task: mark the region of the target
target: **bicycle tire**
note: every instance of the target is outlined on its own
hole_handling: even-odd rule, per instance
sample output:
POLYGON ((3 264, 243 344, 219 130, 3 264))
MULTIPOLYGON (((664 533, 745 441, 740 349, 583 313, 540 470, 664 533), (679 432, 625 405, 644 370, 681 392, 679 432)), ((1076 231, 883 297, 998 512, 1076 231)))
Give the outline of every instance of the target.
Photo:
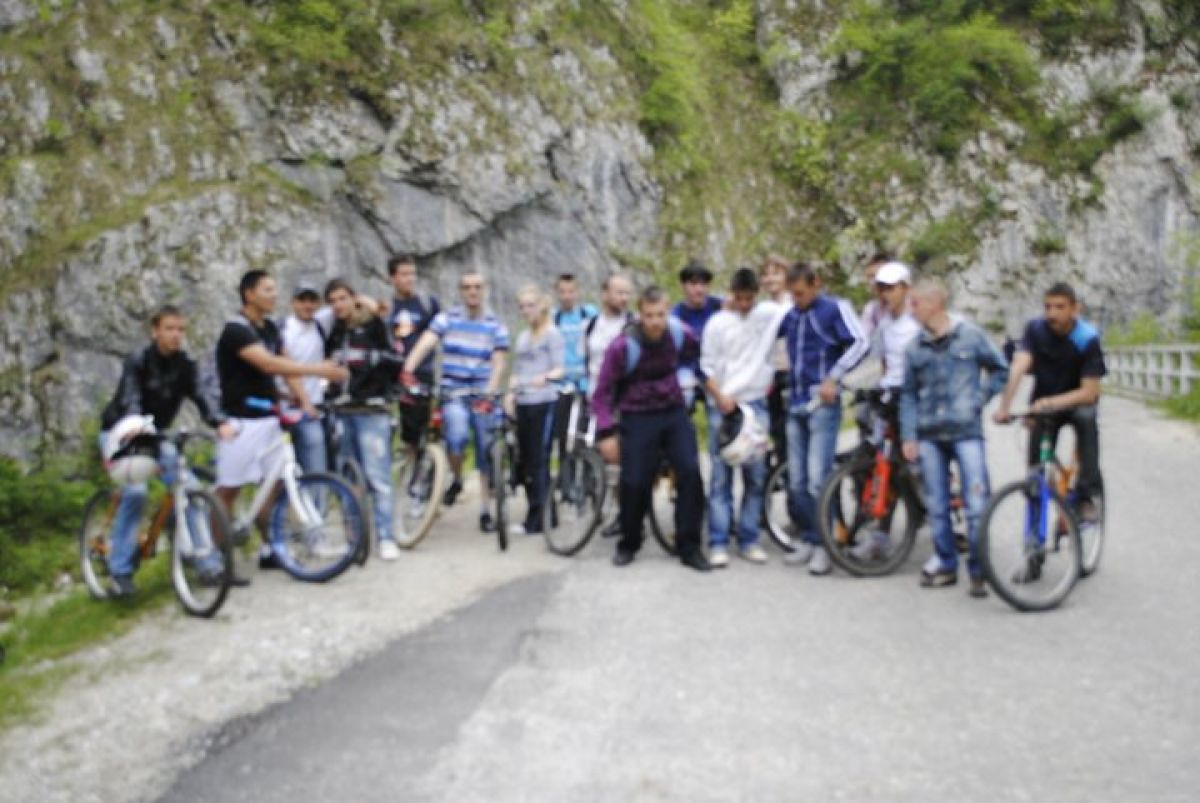
POLYGON ((449 472, 449 464, 444 447, 439 443, 431 443, 421 449, 415 461, 406 459, 393 463, 394 520, 400 531, 395 540, 399 546, 406 549, 413 549, 427 536, 440 512, 449 472), (418 490, 415 495, 411 492, 415 484, 418 490), (415 504, 420 507, 410 507, 415 504))
POLYGON ((493 442, 490 447, 491 501, 498 545, 502 552, 508 549, 507 495, 508 488, 507 477, 507 446, 500 432, 496 432, 493 437, 493 442))
POLYGON ((801 541, 788 509, 788 469, 786 461, 776 465, 769 473, 764 488, 764 504, 763 511, 764 525, 771 542, 786 554, 794 552, 799 548, 801 541))
MULTIPOLYGON (((676 537, 674 518, 676 499, 672 477, 661 475, 656 478, 651 490, 651 500, 647 508, 646 521, 649 527, 651 534, 665 552, 671 556, 677 556, 676 537)), ((701 520, 703 523, 703 511, 701 520)))
POLYGON ((1079 521, 1078 526, 1081 545, 1081 577, 1088 577, 1094 574, 1098 570, 1105 540, 1107 510, 1106 497, 1102 490, 1091 501, 1095 508, 1096 521, 1092 522, 1079 521))
POLYGON ((1042 512, 1036 508, 1030 508, 1035 497, 1040 498, 1040 483, 1034 478, 1011 483, 992 496, 981 517, 978 535, 979 556, 984 576, 992 589, 1014 609, 1024 612, 1051 610, 1061 604, 1070 593, 1081 574, 1079 535, 1074 515, 1065 501, 1056 491, 1049 494, 1052 511, 1046 514, 1051 532, 1046 535, 1047 541, 1054 539, 1053 549, 1031 548, 1025 531, 1029 519, 1042 512), (1064 539, 1070 552, 1063 560, 1055 559, 1055 568, 1062 576, 1045 595, 1035 596, 1034 592, 1049 584, 1040 582, 1046 575, 1047 555, 1060 553, 1064 539), (1015 529, 1018 534, 1016 539, 1010 533, 1015 529), (1018 539, 1020 543, 1015 546, 1010 541, 1018 539), (1014 529, 1012 518, 1019 522, 1014 529))
POLYGON ((578 449, 567 454, 560 465, 560 477, 567 477, 561 483, 557 477, 553 482, 545 504, 542 529, 547 548, 553 553, 566 557, 574 556, 584 548, 599 527, 607 488, 604 462, 598 453, 590 449, 578 449))
POLYGON ((884 518, 888 523, 886 542, 889 548, 879 557, 856 552, 857 548, 874 535, 871 525, 878 521, 861 515, 858 509, 848 516, 848 502, 859 503, 864 484, 870 480, 876 463, 873 456, 849 460, 832 472, 823 485, 817 504, 817 515, 823 543, 833 563, 851 575, 862 577, 878 577, 890 574, 907 560, 912 551, 921 519, 919 502, 912 484, 903 477, 895 477, 892 487, 894 494, 884 518), (897 514, 902 513, 903 517, 897 539, 897 514))
POLYGON ((304 473, 295 480, 303 499, 291 501, 285 487, 279 495, 272 511, 269 529, 272 545, 281 566, 294 578, 308 582, 325 582, 338 576, 355 561, 362 539, 366 538, 366 527, 357 495, 345 480, 333 473, 304 473), (298 519, 305 505, 320 514, 320 522, 306 523, 298 519), (331 545, 322 555, 317 547, 331 545), (314 559, 311 566, 301 559, 314 559))
POLYGON ((105 583, 109 576, 107 561, 111 548, 111 530, 114 519, 119 492, 111 487, 97 491, 87 502, 78 537, 81 577, 94 599, 107 599, 110 595, 105 583))
POLYGON ((223 505, 211 492, 201 489, 188 489, 186 493, 188 508, 182 517, 194 544, 201 540, 210 540, 221 562, 221 567, 213 583, 212 578, 206 581, 204 575, 191 565, 176 541, 176 534, 173 530, 169 535, 171 546, 171 578, 177 599, 188 614, 200 618, 210 618, 218 612, 227 598, 233 577, 234 563, 232 529, 223 505), (206 538, 192 531, 193 510, 204 509, 209 532, 206 538))
POLYGON ((351 487, 356 493, 365 529, 364 538, 360 539, 359 545, 353 562, 362 567, 369 558, 371 546, 376 540, 376 528, 372 495, 365 473, 356 458, 338 458, 338 473, 351 487))

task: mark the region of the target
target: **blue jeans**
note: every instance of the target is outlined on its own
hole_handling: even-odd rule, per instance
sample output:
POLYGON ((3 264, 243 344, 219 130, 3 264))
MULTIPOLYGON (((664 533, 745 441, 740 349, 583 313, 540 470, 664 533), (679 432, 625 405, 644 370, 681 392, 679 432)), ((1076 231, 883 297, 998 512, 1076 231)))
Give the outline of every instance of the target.
POLYGON ((455 398, 445 401, 442 407, 444 434, 449 455, 457 457, 464 454, 468 441, 473 438, 476 466, 486 481, 490 483, 490 458, 489 454, 492 438, 492 428, 493 414, 482 415, 475 412, 466 399, 455 398))
MULTIPOLYGON (((110 535, 110 553, 108 559, 109 575, 116 577, 132 575, 137 567, 139 546, 137 541, 138 527, 144 512, 148 491, 148 483, 138 483, 124 486, 121 490, 120 500, 110 535)), ((176 466, 177 452, 173 443, 163 441, 160 446, 159 456, 160 476, 169 487, 175 482, 174 470, 176 466)), ((100 443, 102 449, 107 433, 100 433, 100 443)))
MULTIPOLYGON (((733 485, 734 469, 713 453, 709 501, 709 541, 711 547, 727 547, 733 514, 733 485)), ((740 547, 745 548, 757 542, 759 535, 759 526, 764 500, 764 492, 767 473, 766 456, 760 459, 742 466, 743 490, 738 526, 738 542, 740 547)), ((764 431, 769 431, 769 421, 765 400, 749 404, 764 431)), ((714 406, 710 411, 709 423, 710 433, 714 433, 719 429, 720 415, 714 406)), ((710 440, 712 445, 716 445, 717 439, 715 433, 710 440)))
POLYGON ((973 577, 982 577, 977 548, 977 526, 989 496, 989 486, 984 443, 981 438, 953 442, 931 441, 919 441, 920 463, 925 491, 927 509, 935 551, 941 562, 941 568, 946 571, 957 572, 958 556, 950 518, 950 464, 952 460, 958 463, 968 526, 969 551, 968 556, 968 572, 973 577))
POLYGON ((328 455, 324 420, 306 416, 290 429, 297 460, 305 473, 324 472, 328 470, 328 455))
POLYGON ((342 457, 356 459, 362 468, 371 493, 376 531, 381 540, 395 539, 392 527, 393 509, 393 493, 391 471, 391 443, 392 435, 390 414, 347 414, 340 416, 343 427, 341 446, 342 457))
POLYGON ((821 488, 833 465, 842 414, 841 403, 831 405, 822 405, 811 413, 802 408, 790 410, 787 418, 788 502, 789 516, 800 529, 802 540, 813 545, 821 543, 816 514, 816 504, 821 488))

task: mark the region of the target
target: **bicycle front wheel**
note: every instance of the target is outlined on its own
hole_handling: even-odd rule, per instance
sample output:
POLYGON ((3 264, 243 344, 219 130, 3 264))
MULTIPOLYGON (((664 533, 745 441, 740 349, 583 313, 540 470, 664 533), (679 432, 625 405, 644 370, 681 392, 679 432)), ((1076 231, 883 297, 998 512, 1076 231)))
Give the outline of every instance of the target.
POLYGON ((396 538, 398 545, 407 549, 415 547, 430 531, 439 511, 448 476, 448 460, 442 445, 435 442, 421 449, 415 460, 407 456, 393 463, 394 525, 398 531, 396 538))
POLYGON ((999 596, 1019 611, 1040 611, 1055 608, 1068 596, 1081 574, 1080 539, 1075 517, 1063 499, 1056 492, 1043 497, 1041 483, 1034 478, 1010 484, 994 495, 985 509, 979 526, 978 545, 984 576, 999 596))
POLYGON ((81 576, 91 595, 97 599, 106 599, 109 595, 107 584, 109 578, 108 559, 112 549, 111 534, 120 498, 120 492, 113 489, 103 489, 96 492, 87 503, 79 534, 79 551, 81 576))
POLYGON ((875 479, 875 458, 868 457, 847 461, 831 474, 824 484, 818 501, 817 512, 823 542, 833 562, 839 567, 855 576, 884 576, 896 570, 909 556, 915 543, 920 516, 915 490, 903 475, 891 477, 890 487, 881 491, 886 495, 881 515, 875 515, 873 498, 864 503, 864 493, 870 494, 870 485, 875 479))
POLYGON ((171 578, 176 595, 187 614, 203 618, 210 618, 216 614, 227 597, 233 575, 233 545, 232 530, 223 505, 208 490, 192 489, 186 492, 186 511, 175 511, 177 531, 170 533, 171 545, 171 578))
POLYGON ((1107 512, 1105 495, 1101 492, 1091 499, 1092 511, 1081 514, 1078 524, 1081 544, 1081 577, 1088 577, 1098 570, 1105 539, 1105 525, 1107 512))
POLYGON ((375 539, 375 528, 373 501, 368 481, 360 463, 354 458, 339 459, 338 473, 355 492, 364 523, 364 536, 360 541, 354 557, 356 565, 363 566, 369 558, 371 544, 375 539))
POLYGON ((490 449, 491 487, 493 516, 499 547, 502 551, 508 548, 507 494, 508 490, 508 469, 507 446, 501 434, 497 431, 490 449))
POLYGON ((599 454, 589 449, 573 451, 564 456, 558 476, 553 483, 544 508, 543 533, 548 549, 558 555, 571 556, 583 549, 599 526, 606 488, 605 466, 599 454))
POLYGON ((675 511, 677 500, 676 487, 673 473, 667 473, 659 476, 654 484, 646 518, 651 534, 668 555, 676 555, 675 511))
POLYGON ((298 477, 295 482, 297 493, 294 499, 285 489, 280 493, 273 510, 270 522, 270 538, 277 558, 284 569, 296 579, 311 582, 323 582, 338 576, 356 559, 367 531, 358 497, 350 486, 338 476, 324 473, 309 473, 298 477))
POLYGON ((796 551, 801 543, 798 529, 790 516, 788 504, 788 468, 785 461, 776 465, 769 474, 765 485, 763 515, 765 528, 772 542, 784 552, 789 553, 796 551))

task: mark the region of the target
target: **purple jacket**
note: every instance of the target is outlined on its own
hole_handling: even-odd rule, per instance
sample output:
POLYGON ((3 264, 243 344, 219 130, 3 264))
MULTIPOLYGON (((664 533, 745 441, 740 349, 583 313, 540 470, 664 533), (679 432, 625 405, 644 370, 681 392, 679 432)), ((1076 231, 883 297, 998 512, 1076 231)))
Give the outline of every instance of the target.
POLYGON ((635 413, 662 411, 683 406, 683 395, 675 373, 681 363, 698 360, 700 348, 697 340, 688 328, 684 327, 683 347, 678 351, 670 334, 665 332, 657 342, 642 341, 641 355, 632 373, 626 377, 626 344, 634 329, 630 326, 610 344, 605 353, 592 400, 592 409, 596 419, 598 435, 607 435, 614 428, 616 412, 635 413))

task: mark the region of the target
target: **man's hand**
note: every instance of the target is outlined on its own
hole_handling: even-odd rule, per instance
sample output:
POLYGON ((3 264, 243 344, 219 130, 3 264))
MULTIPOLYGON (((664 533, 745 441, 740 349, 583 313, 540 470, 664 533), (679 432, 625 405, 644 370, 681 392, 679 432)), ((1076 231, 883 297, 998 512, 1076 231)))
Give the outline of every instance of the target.
POLYGON ((837 400, 838 392, 838 386, 836 381, 831 378, 828 378, 821 383, 819 390, 819 396, 824 404, 831 405, 837 400))
POLYGON ((238 430, 237 425, 231 421, 225 421, 217 426, 216 430, 219 439, 225 441, 230 441, 236 437, 238 430))
POLYGON ((331 360, 325 360, 314 365, 313 375, 334 382, 341 383, 346 381, 349 377, 349 373, 347 369, 331 360))
POLYGON ((1012 419, 1007 405, 1001 404, 995 411, 993 415, 994 422, 998 424, 1006 424, 1010 423, 1012 419))
POLYGON ((302 411, 306 417, 312 420, 317 420, 322 416, 317 408, 309 402, 306 401, 301 407, 302 411))
POLYGON ((1056 408, 1056 406, 1051 398, 1044 398, 1036 401, 1031 405, 1031 411, 1035 413, 1048 413, 1053 412, 1056 408))
POLYGON ((400 377, 400 384, 407 390, 414 390, 419 388, 420 384, 419 380, 415 374, 406 370, 401 372, 400 377))
POLYGON ((471 405, 473 410, 476 414, 485 415, 491 414, 493 410, 493 404, 491 398, 487 397, 481 397, 474 400, 471 405))
POLYGON ((917 441, 907 441, 903 443, 902 450, 903 457, 909 462, 916 462, 919 456, 919 446, 917 441))
POLYGON ((713 391, 714 400, 719 410, 723 415, 727 415, 737 408, 737 402, 733 397, 722 393, 718 391, 713 391))
POLYGON ((610 464, 617 464, 620 459, 620 447, 618 437, 610 435, 597 442, 596 447, 605 463, 610 464))

